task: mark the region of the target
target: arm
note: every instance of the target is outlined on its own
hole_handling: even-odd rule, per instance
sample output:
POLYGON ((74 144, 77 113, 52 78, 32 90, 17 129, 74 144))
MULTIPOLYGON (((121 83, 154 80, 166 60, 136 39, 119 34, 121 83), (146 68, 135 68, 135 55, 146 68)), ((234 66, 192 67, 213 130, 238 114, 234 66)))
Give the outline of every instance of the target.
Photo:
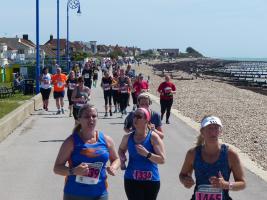
POLYGON ((148 158, 151 162, 158 164, 163 164, 165 161, 165 150, 164 145, 162 141, 158 135, 156 133, 152 132, 151 141, 155 153, 149 152, 145 147, 140 144, 137 144, 136 147, 137 152, 141 155, 148 158), (150 157, 147 156, 150 154, 150 157))
POLYGON ((229 148, 228 153, 228 162, 231 169, 233 173, 233 175, 235 182, 226 181, 220 171, 218 174, 218 176, 211 176, 209 180, 212 186, 217 188, 221 188, 225 190, 232 190, 236 191, 244 189, 246 185, 244 177, 244 174, 242 166, 239 158, 237 153, 233 151, 233 150, 229 148))
POLYGON ((164 134, 161 126, 160 126, 158 127, 157 127, 151 130, 153 130, 158 136, 159 134, 160 139, 163 139, 164 138, 164 134))
POLYGON ((128 135, 124 135, 122 139, 121 144, 120 144, 118 152, 121 164, 121 168, 122 170, 126 169, 126 165, 125 163, 127 159, 126 154, 126 153, 128 149, 128 139, 130 135, 131 134, 126 134, 128 135))
MULTIPOLYGON (((228 158, 231 170, 232 170, 234 179, 235 181, 232 186, 232 190, 236 191, 244 189, 246 186, 246 184, 244 176, 244 171, 239 157, 237 153, 232 150, 230 147, 228 153, 228 158)), ((229 184, 228 187, 229 189, 229 184)))
POLYGON ((105 140, 107 143, 107 145, 109 150, 109 154, 110 166, 107 167, 107 171, 110 175, 114 176, 116 173, 116 172, 120 166, 120 160, 117 153, 115 149, 115 145, 114 142, 111 137, 105 135, 105 140))
POLYGON ((54 165, 54 173, 64 176, 75 175, 85 175, 87 174, 89 170, 87 165, 83 163, 82 163, 76 167, 72 168, 72 166, 67 167, 66 164, 67 160, 71 157, 71 153, 73 152, 73 148, 74 148, 72 137, 70 137, 65 140, 60 149, 54 165), (69 173, 72 171, 72 174, 69 173))
POLYGON ((193 163, 195 156, 195 148, 191 149, 190 149, 187 153, 181 170, 179 175, 179 179, 182 184, 187 188, 191 188, 195 183, 192 177, 193 167, 193 163))

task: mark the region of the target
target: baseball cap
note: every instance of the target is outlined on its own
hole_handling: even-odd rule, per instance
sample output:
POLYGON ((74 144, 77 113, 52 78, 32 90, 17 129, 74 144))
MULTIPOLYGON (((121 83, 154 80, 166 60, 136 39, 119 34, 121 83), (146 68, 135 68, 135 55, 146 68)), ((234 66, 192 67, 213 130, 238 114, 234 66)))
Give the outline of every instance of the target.
POLYGON ((221 120, 217 117, 215 116, 209 116, 205 118, 204 118, 201 123, 201 128, 203 128, 211 124, 216 124, 222 127, 223 127, 222 124, 221 120))

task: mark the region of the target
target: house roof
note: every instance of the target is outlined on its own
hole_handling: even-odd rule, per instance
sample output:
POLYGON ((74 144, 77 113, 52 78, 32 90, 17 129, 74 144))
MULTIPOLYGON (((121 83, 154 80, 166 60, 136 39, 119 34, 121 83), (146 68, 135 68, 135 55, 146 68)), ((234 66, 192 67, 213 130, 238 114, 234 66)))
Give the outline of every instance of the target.
MULTIPOLYGON (((51 39, 53 40, 49 40, 43 45, 48 45, 53 49, 57 48, 57 39, 51 39)), ((59 39, 60 47, 60 49, 65 49, 66 47, 66 39, 59 39)))
POLYGON ((9 48, 14 50, 17 49, 17 50, 19 49, 23 49, 31 47, 35 47, 35 45, 33 46, 29 43, 31 42, 25 42, 25 40, 24 39, 18 38, 8 38, 2 37, 4 38, 0 38, 0 42, 5 43, 9 48), (23 42, 21 41, 23 40, 23 42))
POLYGON ((56 52, 51 49, 48 45, 41 45, 40 48, 45 52, 46 56, 50 57, 54 57, 52 58, 56 57, 56 52))

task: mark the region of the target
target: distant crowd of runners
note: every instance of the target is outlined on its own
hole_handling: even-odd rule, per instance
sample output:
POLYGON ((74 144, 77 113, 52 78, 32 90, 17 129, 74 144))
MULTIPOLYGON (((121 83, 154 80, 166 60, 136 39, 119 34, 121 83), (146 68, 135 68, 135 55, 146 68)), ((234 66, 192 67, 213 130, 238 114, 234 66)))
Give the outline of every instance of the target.
MULTIPOLYGON (((165 122, 170 125, 170 113, 176 88, 167 74, 163 83, 159 83, 158 90, 160 97, 160 113, 151 109, 152 100, 149 93, 149 84, 142 73, 137 75, 128 60, 123 65, 116 60, 108 59, 103 59, 99 66, 92 60, 86 62, 82 70, 75 66, 67 76, 61 72, 61 67, 57 68, 56 74, 50 75, 45 67, 41 77, 41 91, 43 99, 43 109, 48 110, 49 95, 53 84, 53 93, 57 108, 56 114, 65 114, 64 103, 65 87, 67 87, 67 93, 69 104, 69 117, 73 116, 75 120, 75 127, 72 133, 63 143, 59 151, 54 167, 55 173, 66 177, 64 189, 64 200, 108 200, 107 181, 107 174, 115 176, 119 168, 124 171, 124 188, 128 200, 156 200, 161 184, 158 164, 165 164, 166 154, 163 140, 164 134, 162 121, 166 112, 165 122), (123 129, 126 133, 122 138, 120 145, 117 150, 111 137, 96 128, 99 114, 95 106, 91 104, 91 90, 99 85, 102 87, 105 107, 104 117, 112 116, 116 113, 120 113, 121 119, 125 116, 123 129), (130 98, 132 98, 131 112, 127 112, 130 102, 130 98), (98 77, 102 73, 101 83, 97 85, 98 77)), ((246 185, 243 168, 238 155, 232 148, 219 142, 219 138, 223 132, 223 124, 217 116, 207 115, 201 121, 200 133, 195 147, 188 150, 179 175, 180 182, 187 188, 195 187, 191 200, 230 200, 229 191, 235 191, 244 189, 246 185), (232 172, 234 180, 229 180, 232 172)))

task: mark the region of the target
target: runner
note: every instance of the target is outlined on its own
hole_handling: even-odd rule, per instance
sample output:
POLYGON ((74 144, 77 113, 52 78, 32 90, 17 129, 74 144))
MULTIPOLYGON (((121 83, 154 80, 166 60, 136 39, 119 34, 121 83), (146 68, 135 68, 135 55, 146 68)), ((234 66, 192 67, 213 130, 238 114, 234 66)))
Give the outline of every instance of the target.
POLYGON ((158 92, 160 93, 160 97, 161 115, 161 120, 163 120, 164 115, 167 110, 166 117, 166 124, 170 124, 169 117, 170 117, 171 109, 173 102, 173 94, 177 93, 176 92, 176 88, 175 85, 171 82, 170 81, 170 77, 169 75, 165 75, 165 81, 160 84, 158 88, 158 92))
POLYGON ((112 96, 112 92, 111 88, 112 84, 112 77, 110 76, 108 71, 106 71, 108 70, 104 71, 104 77, 102 77, 101 86, 103 88, 105 104, 105 115, 103 116, 107 117, 108 115, 108 104, 109 106, 109 112, 111 117, 112 115, 112 104, 111 100, 112 96))
POLYGON ((125 75, 125 71, 124 69, 120 69, 120 74, 118 80, 119 78, 119 83, 118 83, 120 88, 119 91, 120 109, 120 111, 122 115, 121 117, 124 117, 122 116, 127 114, 126 107, 127 109, 127 107, 129 96, 131 84, 130 78, 125 75))
POLYGON ((71 99, 74 103, 73 108, 73 116, 75 120, 75 124, 78 124, 78 113, 81 107, 85 104, 90 100, 90 95, 91 91, 90 88, 89 88, 84 85, 84 81, 83 77, 79 77, 77 80, 77 86, 73 91, 71 99))
POLYGON ((181 182, 186 188, 190 188, 195 185, 194 193, 191 200, 217 199, 222 200, 229 200, 233 199, 229 195, 229 190, 235 191, 244 189, 246 184, 244 177, 244 172, 238 154, 233 149, 226 145, 219 142, 219 137, 222 133, 222 124, 220 118, 213 116, 205 116, 201 122, 201 128, 196 147, 190 149, 187 153, 179 177, 181 182), (230 181, 230 173, 233 172, 234 182, 230 181), (195 181, 193 180, 192 176, 193 170, 195 174, 195 181))
POLYGON ((97 65, 95 64, 93 64, 93 70, 92 68, 93 72, 93 86, 96 87, 98 78, 98 72, 99 70, 97 65))
POLYGON ((112 84, 112 91, 113 103, 115 108, 114 113, 116 113, 120 110, 119 107, 119 92, 118 77, 118 73, 116 72, 113 73, 112 84))
POLYGON ((92 72, 93 74, 92 68, 92 64, 88 61, 85 65, 83 70, 82 71, 82 75, 84 79, 85 83, 84 84, 91 89, 92 83, 92 72))
POLYGON ((96 127, 98 113, 94 106, 86 104, 80 110, 78 117, 79 124, 75 127, 73 132, 63 143, 59 151, 54 167, 54 171, 55 173, 66 177, 64 189, 64 195, 63 199, 66 200, 108 200, 107 183, 107 177, 106 170, 110 175, 114 176, 120 165, 120 161, 116 152, 114 143, 112 138, 95 129, 96 127), (109 160, 110 165, 106 164, 109 160))
POLYGON ((56 101, 56 105, 58 110, 56 114, 58 115, 59 114, 62 112, 63 115, 64 113, 64 101, 65 89, 67 77, 65 74, 61 73, 61 68, 59 67, 57 67, 56 72, 56 74, 52 76, 52 81, 54 88, 54 98, 56 101), (60 111, 60 107, 61 105, 61 109, 60 111))
POLYGON ((67 84, 67 94, 69 105, 69 117, 72 117, 73 109, 73 101, 71 99, 73 91, 75 88, 77 84, 77 79, 75 77, 75 72, 73 71, 71 71, 66 82, 67 84))
POLYGON ((48 69, 46 66, 44 69, 43 67, 42 73, 40 79, 41 84, 40 87, 40 91, 42 96, 43 104, 43 109, 47 111, 48 111, 49 98, 51 91, 51 76, 49 72, 48 74, 48 69))
MULTIPOLYGON (((152 102, 148 93, 141 93, 138 97, 137 102, 138 102, 137 104, 139 108, 145 108, 149 111, 151 116, 149 126, 148 126, 150 130, 152 130, 159 135, 162 140, 164 136, 162 129, 162 123, 160 119, 160 115, 156 112, 151 110, 149 106, 153 103, 152 102)), ((124 124, 124 131, 128 133, 133 131, 135 129, 133 125, 134 111, 131 111, 125 119, 124 124)))
MULTIPOLYGON (((134 83, 136 79, 135 72, 135 70, 131 68, 131 66, 132 65, 128 64, 125 72, 125 75, 129 77, 131 81, 131 83, 134 83)), ((135 92, 132 87, 131 89, 131 95, 134 103, 135 103, 134 105, 136 105, 136 101, 135 94, 134 96, 135 92)), ((130 106, 130 96, 129 96, 127 105, 130 106)), ((135 108, 137 107, 132 107, 135 108)))
POLYGON ((140 73, 137 78, 137 79, 134 83, 133 85, 134 95, 132 95, 133 101, 133 110, 135 110, 137 102, 137 98, 141 92, 148 92, 149 88, 148 82, 144 80, 144 78, 143 74, 140 73))
POLYGON ((121 168, 126 170, 124 176, 124 184, 125 190, 128 200, 156 200, 160 187, 160 180, 158 168, 157 164, 163 164, 165 161, 165 152, 164 145, 158 134, 151 130, 147 131, 149 120, 150 122, 150 115, 149 111, 144 108, 139 108, 135 111, 134 118, 134 125, 137 129, 129 134, 123 136, 119 149, 119 155, 121 162, 121 168), (127 167, 125 163, 127 159, 126 155, 127 149, 129 154, 129 161, 127 167))

